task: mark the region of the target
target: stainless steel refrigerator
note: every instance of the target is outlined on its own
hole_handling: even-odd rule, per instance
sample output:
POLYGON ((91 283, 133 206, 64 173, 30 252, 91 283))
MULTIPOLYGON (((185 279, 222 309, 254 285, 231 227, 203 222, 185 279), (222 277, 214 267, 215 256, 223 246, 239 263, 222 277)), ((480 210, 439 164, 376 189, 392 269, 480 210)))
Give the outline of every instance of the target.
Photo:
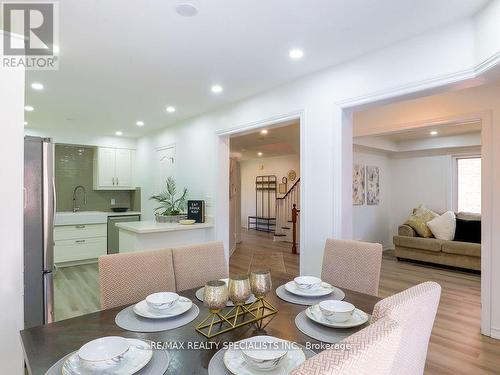
POLYGON ((54 249, 53 230, 53 225, 55 213, 54 159, 54 146, 50 138, 45 138, 26 136, 24 151, 24 318, 25 328, 52 322, 53 318, 53 253, 54 249))

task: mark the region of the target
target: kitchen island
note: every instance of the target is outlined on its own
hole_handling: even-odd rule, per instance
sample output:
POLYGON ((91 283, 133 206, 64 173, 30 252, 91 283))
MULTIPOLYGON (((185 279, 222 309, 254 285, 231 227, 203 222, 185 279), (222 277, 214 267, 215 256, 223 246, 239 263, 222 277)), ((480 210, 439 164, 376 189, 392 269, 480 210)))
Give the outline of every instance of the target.
POLYGON ((197 223, 189 225, 184 225, 177 223, 158 223, 154 220, 150 220, 115 224, 119 229, 119 253, 149 250, 154 250, 200 243, 210 241, 215 239, 215 233, 212 219, 207 218, 206 223, 197 223))

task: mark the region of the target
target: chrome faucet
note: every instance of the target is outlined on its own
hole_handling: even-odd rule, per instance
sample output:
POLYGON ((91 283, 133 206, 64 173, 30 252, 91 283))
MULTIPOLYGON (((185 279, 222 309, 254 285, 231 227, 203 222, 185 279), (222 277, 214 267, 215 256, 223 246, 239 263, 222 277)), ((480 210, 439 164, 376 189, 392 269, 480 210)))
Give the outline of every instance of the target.
POLYGON ((83 205, 86 205, 87 203, 87 195, 85 187, 81 185, 79 185, 75 187, 73 193, 73 212, 75 212, 79 211, 81 207, 79 205, 77 208, 76 203, 76 196, 78 189, 82 189, 83 191, 83 205))

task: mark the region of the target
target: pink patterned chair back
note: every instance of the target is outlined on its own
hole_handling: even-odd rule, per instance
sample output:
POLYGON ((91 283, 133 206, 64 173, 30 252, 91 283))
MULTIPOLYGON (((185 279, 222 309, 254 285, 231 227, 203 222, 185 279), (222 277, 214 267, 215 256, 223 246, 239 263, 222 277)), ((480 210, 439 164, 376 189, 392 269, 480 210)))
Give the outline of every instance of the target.
POLYGON ((219 241, 174 248, 173 251, 173 261, 176 279, 176 285, 178 292, 197 287, 201 287, 205 285, 207 281, 219 279, 228 277, 228 266, 226 262, 223 243, 219 241))
POLYGON ((292 375, 386 375, 390 374, 399 345, 401 338, 402 331, 398 323, 388 318, 382 319, 352 335, 340 342, 337 348, 326 350, 308 360, 290 374, 292 375))
POLYGON ((175 291, 175 280, 171 248, 162 250, 148 251, 107 255, 99 257, 99 277, 101 297, 101 305, 103 309, 135 303, 143 299, 148 295, 156 292, 165 291, 175 291))
POLYGON ((322 280, 341 288, 346 288, 355 291, 376 296, 378 295, 379 282, 382 256, 382 247, 380 244, 348 240, 342 240, 330 238, 326 240, 323 260, 322 273, 322 280))
POLYGON ((372 322, 389 318, 398 322, 401 326, 403 334, 401 344, 396 355, 395 365, 391 374, 396 375, 402 374, 409 375, 423 375, 427 353, 428 345, 440 298, 441 290, 440 285, 434 282, 425 282, 377 302, 375 306, 372 317, 372 322))

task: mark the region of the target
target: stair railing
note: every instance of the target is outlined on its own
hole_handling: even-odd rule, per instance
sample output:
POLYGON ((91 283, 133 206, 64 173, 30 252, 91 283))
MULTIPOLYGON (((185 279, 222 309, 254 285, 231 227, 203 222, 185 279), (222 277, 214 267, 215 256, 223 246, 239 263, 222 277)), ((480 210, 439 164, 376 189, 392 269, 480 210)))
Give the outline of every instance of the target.
MULTIPOLYGON (((295 204, 297 211, 300 206, 300 177, 291 187, 283 197, 276 197, 276 230, 275 234, 279 236, 283 236, 285 235, 284 231, 290 230, 291 222, 293 225, 293 215, 292 210, 295 204)), ((293 241, 293 238, 288 239, 293 241)))

